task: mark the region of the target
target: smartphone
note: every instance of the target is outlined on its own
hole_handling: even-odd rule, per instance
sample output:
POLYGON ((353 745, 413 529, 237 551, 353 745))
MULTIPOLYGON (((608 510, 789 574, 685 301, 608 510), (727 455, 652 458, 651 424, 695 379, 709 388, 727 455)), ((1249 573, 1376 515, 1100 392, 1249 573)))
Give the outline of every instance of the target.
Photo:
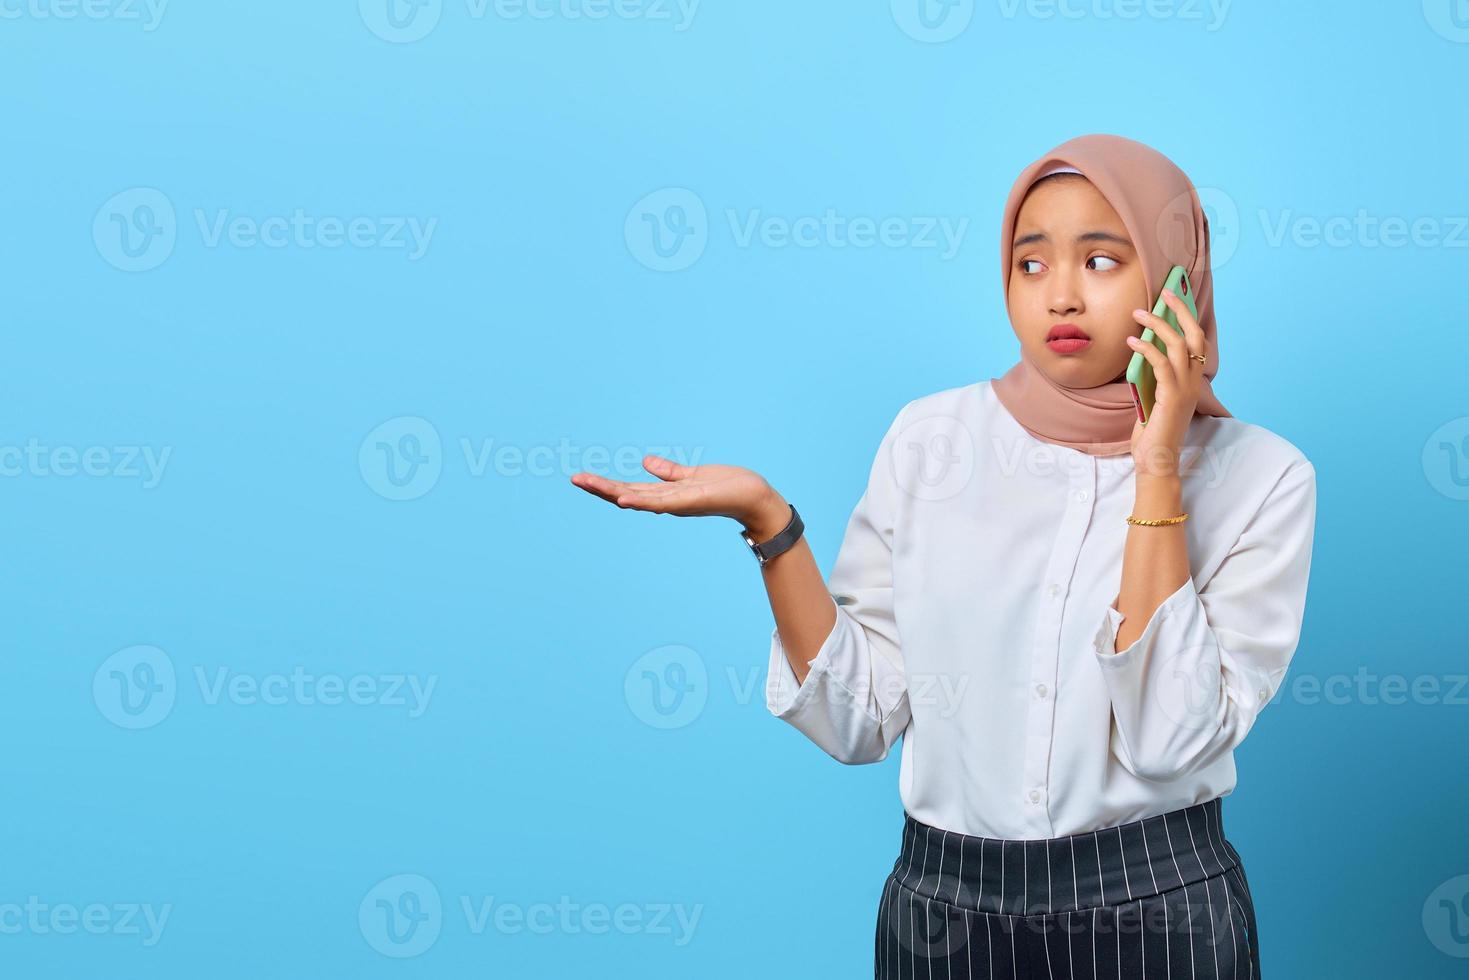
MULTIPOLYGON (((1152 366, 1141 352, 1135 352, 1128 365, 1125 378, 1129 384, 1139 421, 1145 425, 1151 415, 1155 401, 1156 380, 1152 366)), ((1197 318, 1197 309, 1192 288, 1184 266, 1174 266, 1166 278, 1163 288, 1171 290, 1183 300, 1191 313, 1197 318)), ((1181 335, 1185 333, 1172 309, 1165 304, 1161 290, 1152 311, 1154 315, 1162 318, 1181 335)), ((1153 344, 1160 352, 1167 353, 1166 343, 1149 327, 1144 327, 1140 339, 1153 344)))

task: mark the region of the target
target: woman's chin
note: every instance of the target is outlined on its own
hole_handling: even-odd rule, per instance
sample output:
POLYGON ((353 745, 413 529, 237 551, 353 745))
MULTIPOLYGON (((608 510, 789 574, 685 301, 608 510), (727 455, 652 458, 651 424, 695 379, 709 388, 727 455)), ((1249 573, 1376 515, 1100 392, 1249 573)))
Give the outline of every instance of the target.
POLYGON ((1096 387, 1109 383, 1126 382, 1126 366, 1113 376, 1099 370, 1094 358, 1088 357, 1086 352, 1071 354, 1058 354, 1046 348, 1037 363, 1052 380, 1065 387, 1077 389, 1096 387))

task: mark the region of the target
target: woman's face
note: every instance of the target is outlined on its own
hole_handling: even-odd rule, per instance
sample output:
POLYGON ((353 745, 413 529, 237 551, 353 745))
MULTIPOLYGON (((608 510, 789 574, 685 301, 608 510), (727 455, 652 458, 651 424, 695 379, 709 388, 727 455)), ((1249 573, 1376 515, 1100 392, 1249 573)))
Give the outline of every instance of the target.
POLYGON ((1007 299, 1008 314, 1026 355, 1056 383, 1070 388, 1087 388, 1125 379, 1126 366, 1133 353, 1124 338, 1141 335, 1142 327, 1131 315, 1135 308, 1151 308, 1140 259, 1119 216, 1094 185, 1079 174, 1043 180, 1031 189, 1018 212, 1007 299), (1069 324, 1086 335, 1088 342, 1054 340, 1057 328, 1069 324))

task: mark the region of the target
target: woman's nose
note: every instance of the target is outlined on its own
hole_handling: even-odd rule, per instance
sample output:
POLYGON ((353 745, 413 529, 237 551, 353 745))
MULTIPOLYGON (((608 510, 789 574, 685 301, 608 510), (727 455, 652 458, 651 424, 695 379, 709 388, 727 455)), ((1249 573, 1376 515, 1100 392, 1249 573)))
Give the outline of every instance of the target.
POLYGON ((1079 293, 1073 290, 1062 290, 1054 293, 1050 305, 1050 311, 1053 315, 1062 316, 1072 315, 1081 312, 1083 305, 1079 293))
POLYGON ((1049 303, 1051 315, 1062 316, 1072 315, 1081 311, 1083 306, 1078 282, 1075 275, 1058 271, 1051 279, 1053 294, 1049 303))

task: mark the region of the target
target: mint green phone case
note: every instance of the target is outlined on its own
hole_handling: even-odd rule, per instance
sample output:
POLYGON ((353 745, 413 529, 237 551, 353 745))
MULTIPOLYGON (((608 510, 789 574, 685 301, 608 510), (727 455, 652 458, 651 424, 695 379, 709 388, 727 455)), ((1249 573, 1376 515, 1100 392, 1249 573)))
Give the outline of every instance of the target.
MULTIPOLYGON (((1151 415, 1155 400, 1156 379, 1151 365, 1141 352, 1135 352, 1128 365, 1126 379, 1130 386, 1139 421, 1145 424, 1151 415)), ((1174 266, 1165 281, 1164 288, 1170 289, 1184 300, 1187 307, 1196 318, 1197 309, 1192 289, 1184 266, 1174 266)), ((1163 319, 1182 336, 1184 332, 1172 309, 1167 306, 1160 291, 1152 312, 1163 319)), ((1144 327, 1140 339, 1153 344, 1159 351, 1166 354, 1167 350, 1165 343, 1150 327, 1144 327)))

